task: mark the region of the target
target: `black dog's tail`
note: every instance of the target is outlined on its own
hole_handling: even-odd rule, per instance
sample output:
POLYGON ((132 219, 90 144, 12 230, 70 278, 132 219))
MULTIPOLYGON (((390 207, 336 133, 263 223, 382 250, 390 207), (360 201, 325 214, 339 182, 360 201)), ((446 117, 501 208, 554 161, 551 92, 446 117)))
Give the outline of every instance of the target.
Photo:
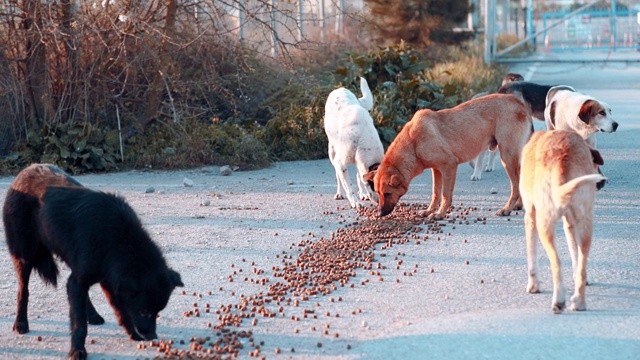
POLYGON ((33 265, 38 274, 43 281, 47 284, 54 285, 52 286, 57 287, 57 280, 59 273, 59 269, 51 252, 41 246, 37 251, 34 261, 33 265))

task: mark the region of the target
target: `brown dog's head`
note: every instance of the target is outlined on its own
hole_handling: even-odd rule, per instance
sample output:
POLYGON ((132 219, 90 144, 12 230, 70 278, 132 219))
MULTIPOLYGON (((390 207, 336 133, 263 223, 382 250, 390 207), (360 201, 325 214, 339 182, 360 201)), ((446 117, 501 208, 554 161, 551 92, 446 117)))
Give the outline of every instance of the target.
POLYGON ((378 205, 380 216, 385 216, 391 213, 400 199, 408 190, 407 183, 402 175, 394 168, 383 164, 376 170, 371 171, 363 176, 364 180, 370 184, 373 182, 374 189, 379 198, 378 205))

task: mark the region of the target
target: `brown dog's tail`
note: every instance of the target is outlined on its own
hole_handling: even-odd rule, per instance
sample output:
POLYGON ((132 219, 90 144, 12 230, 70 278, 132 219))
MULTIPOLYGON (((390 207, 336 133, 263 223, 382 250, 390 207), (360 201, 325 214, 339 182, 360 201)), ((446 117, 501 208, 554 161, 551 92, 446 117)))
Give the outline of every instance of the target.
POLYGON ((589 174, 591 175, 586 175, 575 178, 569 181, 557 188, 553 193, 553 199, 557 206, 563 208, 567 206, 576 190, 581 186, 585 184, 595 184, 607 178, 599 174, 589 174))

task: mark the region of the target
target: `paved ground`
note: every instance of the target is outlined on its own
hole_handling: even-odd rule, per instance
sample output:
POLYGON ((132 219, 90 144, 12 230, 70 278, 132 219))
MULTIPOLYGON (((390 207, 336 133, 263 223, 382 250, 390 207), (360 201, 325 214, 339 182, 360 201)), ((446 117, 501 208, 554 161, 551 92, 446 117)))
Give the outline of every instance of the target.
MULTIPOLYGON (((621 126, 617 133, 599 135, 598 143, 605 160, 604 171, 610 183, 597 194, 593 248, 589 260, 588 312, 551 314, 551 275, 545 256, 541 257, 542 294, 526 294, 526 260, 522 214, 500 219, 492 213, 508 199, 508 182, 503 169, 484 174, 480 182, 470 182, 471 168, 461 164, 453 200, 459 210, 473 208, 468 215, 469 223, 447 224, 440 234, 432 235, 426 225, 415 227, 404 244, 376 245, 372 270, 358 269, 350 280, 324 296, 285 296, 301 303, 263 304, 277 316, 259 318, 254 326, 249 318, 230 331, 252 330, 254 346, 244 337, 241 358, 245 358, 260 345, 260 355, 269 358, 320 359, 640 359, 640 243, 637 238, 640 209, 640 144, 639 65, 562 64, 531 64, 513 69, 540 83, 567 83, 610 103, 621 126), (306 319, 303 310, 313 310, 306 319)), ((135 172, 77 177, 80 182, 92 188, 120 193, 130 202, 165 253, 170 265, 180 272, 186 287, 175 292, 158 322, 160 337, 181 349, 188 349, 191 337, 213 341, 222 337, 209 327, 219 323, 215 310, 240 304, 242 298, 258 298, 279 280, 273 273, 286 262, 294 262, 314 243, 325 242, 363 220, 343 201, 334 201, 335 178, 328 160, 278 163, 269 169, 220 176, 214 167, 181 172, 135 172), (194 187, 183 187, 184 176, 194 181, 194 187), (152 185, 157 192, 144 193, 152 185), (205 199, 210 206, 200 206, 205 199)), ((69 347, 67 303, 64 289, 45 288, 37 277, 32 278, 29 334, 20 336, 10 332, 15 312, 16 281, 5 243, 0 241, 0 359, 40 359, 64 357, 69 347)), ((123 359, 152 358, 159 354, 157 347, 129 341, 97 288, 91 295, 108 324, 89 327, 88 347, 91 359, 123 359)), ((429 202, 431 178, 428 172, 415 179, 403 201, 422 204, 429 202)), ((559 242, 566 278, 569 279, 569 258, 563 240, 559 242)), ((12 178, 0 178, 1 201, 12 178)))

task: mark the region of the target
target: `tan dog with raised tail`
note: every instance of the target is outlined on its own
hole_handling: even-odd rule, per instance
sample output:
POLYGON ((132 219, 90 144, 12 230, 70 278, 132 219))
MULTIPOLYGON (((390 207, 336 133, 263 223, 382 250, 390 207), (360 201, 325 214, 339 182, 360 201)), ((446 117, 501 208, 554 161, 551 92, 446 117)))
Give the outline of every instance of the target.
POLYGON ((571 299, 571 310, 586 310, 585 292, 587 259, 591 244, 594 201, 596 190, 596 183, 605 179, 602 175, 598 174, 598 165, 603 165, 604 161, 598 151, 589 147, 586 141, 578 134, 572 131, 555 130, 557 131, 536 132, 523 150, 520 185, 521 194, 525 212, 525 224, 529 278, 527 288, 528 293, 539 293, 537 242, 538 236, 549 258, 553 277, 553 292, 552 309, 554 313, 561 313, 565 307, 566 288, 563 282, 560 262, 555 245, 555 229, 557 221, 562 217, 565 234, 571 255, 575 285, 575 291, 571 299))
POLYGON ((453 108, 436 111, 420 109, 404 127, 389 147, 378 169, 367 174, 364 179, 368 181, 373 180, 375 189, 379 197, 379 207, 380 217, 390 213, 403 195, 407 192, 411 180, 428 168, 432 168, 433 184, 433 193, 430 205, 422 215, 427 216, 431 219, 443 219, 451 206, 458 165, 469 161, 488 148, 499 149, 502 162, 511 183, 511 195, 506 205, 495 214, 502 216, 510 215, 511 211, 520 207, 518 184, 520 172, 520 153, 532 133, 532 122, 527 108, 523 102, 513 95, 493 94, 468 101, 453 108))

